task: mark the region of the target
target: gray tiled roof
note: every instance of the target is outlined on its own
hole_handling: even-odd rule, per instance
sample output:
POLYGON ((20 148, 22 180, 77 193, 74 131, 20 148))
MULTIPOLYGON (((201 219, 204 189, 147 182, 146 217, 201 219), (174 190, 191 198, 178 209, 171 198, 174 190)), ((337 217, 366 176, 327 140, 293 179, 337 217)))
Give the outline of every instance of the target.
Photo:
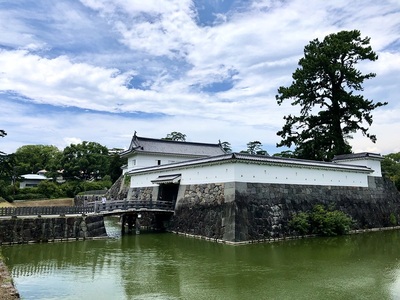
POLYGON ((334 156, 333 161, 341 160, 358 159, 367 157, 379 159, 383 159, 383 157, 379 154, 367 152, 360 152, 362 153, 357 153, 338 155, 334 156))
POLYGON ((156 139, 141 137, 134 135, 131 142, 129 149, 121 153, 122 156, 125 156, 131 153, 146 153, 169 154, 186 156, 195 157, 202 157, 215 156, 220 155, 225 153, 219 144, 196 143, 192 142, 186 142, 156 139))

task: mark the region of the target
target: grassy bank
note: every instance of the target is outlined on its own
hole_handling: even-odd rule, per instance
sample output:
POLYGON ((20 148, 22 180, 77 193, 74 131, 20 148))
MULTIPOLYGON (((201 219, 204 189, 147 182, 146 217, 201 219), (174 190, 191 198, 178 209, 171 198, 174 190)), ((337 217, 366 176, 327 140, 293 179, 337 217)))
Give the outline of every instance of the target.
POLYGON ((12 203, 10 203, 4 200, 0 201, 0 207, 10 207, 41 206, 73 206, 74 204, 74 199, 72 198, 60 198, 58 199, 38 200, 27 200, 15 201, 12 203))
POLYGON ((72 198, 61 198, 57 199, 39 200, 31 200, 15 201, 11 204, 14 206, 17 207, 36 206, 34 207, 41 206, 73 206, 74 204, 74 199, 72 198))

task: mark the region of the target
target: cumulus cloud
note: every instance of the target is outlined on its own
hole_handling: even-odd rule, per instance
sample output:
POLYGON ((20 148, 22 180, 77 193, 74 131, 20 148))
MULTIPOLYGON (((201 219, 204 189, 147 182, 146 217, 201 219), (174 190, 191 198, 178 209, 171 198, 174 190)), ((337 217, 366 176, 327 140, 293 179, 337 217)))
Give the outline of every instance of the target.
MULTIPOLYGON (((48 132, 49 140, 54 138, 61 147, 72 137, 78 140, 100 139, 111 147, 120 146, 122 140, 139 128, 144 136, 154 132, 153 137, 161 137, 172 131, 181 131, 199 141, 228 140, 240 150, 250 139, 261 140, 271 148, 277 143, 276 133, 283 124, 282 116, 298 111, 288 104, 276 105, 275 96, 278 86, 291 84, 291 75, 303 53, 303 48, 311 40, 341 30, 360 29, 364 36, 370 36, 373 49, 380 55, 377 62, 362 64, 362 71, 375 72, 378 76, 365 84, 365 95, 377 101, 389 101, 389 105, 379 111, 398 111, 399 106, 395 100, 399 92, 400 38, 400 4, 396 1, 365 1, 361 6, 359 2, 337 1, 309 1, 306 6, 302 0, 286 1, 232 1, 207 3, 207 15, 196 1, 168 0, 129 1, 121 0, 38 1, 33 4, 27 0, 24 6, 9 5, 0 10, 0 18, 5 21, 0 24, 0 89, 8 95, 8 104, 17 106, 26 124, 37 124, 39 120, 24 110, 22 103, 33 105, 48 105, 57 109, 51 115, 65 125, 46 124, 58 134, 48 132), (97 129, 83 130, 95 122, 97 129), (74 114, 67 107, 79 109, 74 114), (151 116, 151 121, 139 115, 151 116), (118 127, 114 123, 125 124, 118 127), (74 120, 73 124, 65 120, 74 120)), ((396 113, 388 113, 384 119, 377 113, 374 125, 378 139, 376 149, 398 149, 397 141, 378 137, 386 135, 385 121, 399 126, 396 113)), ((369 142, 360 136, 351 141, 359 149, 370 149, 369 142)), ((22 134, 25 124, 8 121, 22 134)))

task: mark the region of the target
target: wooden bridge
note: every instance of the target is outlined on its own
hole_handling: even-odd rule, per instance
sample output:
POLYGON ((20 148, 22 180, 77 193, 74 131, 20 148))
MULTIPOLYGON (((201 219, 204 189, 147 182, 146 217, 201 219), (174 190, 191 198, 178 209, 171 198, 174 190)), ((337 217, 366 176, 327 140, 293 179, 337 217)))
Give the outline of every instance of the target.
POLYGON ((0 208, 0 217, 6 217, 31 216, 54 215, 61 216, 83 214, 115 215, 131 212, 155 212, 173 214, 174 212, 174 207, 175 203, 167 201, 154 201, 124 200, 109 200, 103 203, 101 201, 89 202, 84 206, 60 206, 28 207, 6 207, 0 208))

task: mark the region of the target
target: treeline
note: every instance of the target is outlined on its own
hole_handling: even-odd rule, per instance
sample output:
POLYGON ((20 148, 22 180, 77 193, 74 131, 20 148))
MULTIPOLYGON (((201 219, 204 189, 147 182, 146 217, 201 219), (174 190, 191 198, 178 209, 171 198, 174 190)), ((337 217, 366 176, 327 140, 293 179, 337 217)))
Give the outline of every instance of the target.
POLYGON ((98 143, 85 141, 79 144, 72 144, 61 151, 56 146, 42 145, 26 145, 17 149, 15 153, 10 154, 0 153, 0 197, 1 197, 11 202, 15 199, 32 199, 45 198, 72 197, 81 192, 89 190, 93 190, 108 189, 118 178, 122 174, 121 166, 127 162, 119 157, 118 151, 123 149, 114 149, 111 151, 106 147, 98 143), (36 187, 20 189, 19 184, 23 178, 21 176, 27 174, 36 174, 45 169, 45 175, 50 180, 43 181, 36 187))

